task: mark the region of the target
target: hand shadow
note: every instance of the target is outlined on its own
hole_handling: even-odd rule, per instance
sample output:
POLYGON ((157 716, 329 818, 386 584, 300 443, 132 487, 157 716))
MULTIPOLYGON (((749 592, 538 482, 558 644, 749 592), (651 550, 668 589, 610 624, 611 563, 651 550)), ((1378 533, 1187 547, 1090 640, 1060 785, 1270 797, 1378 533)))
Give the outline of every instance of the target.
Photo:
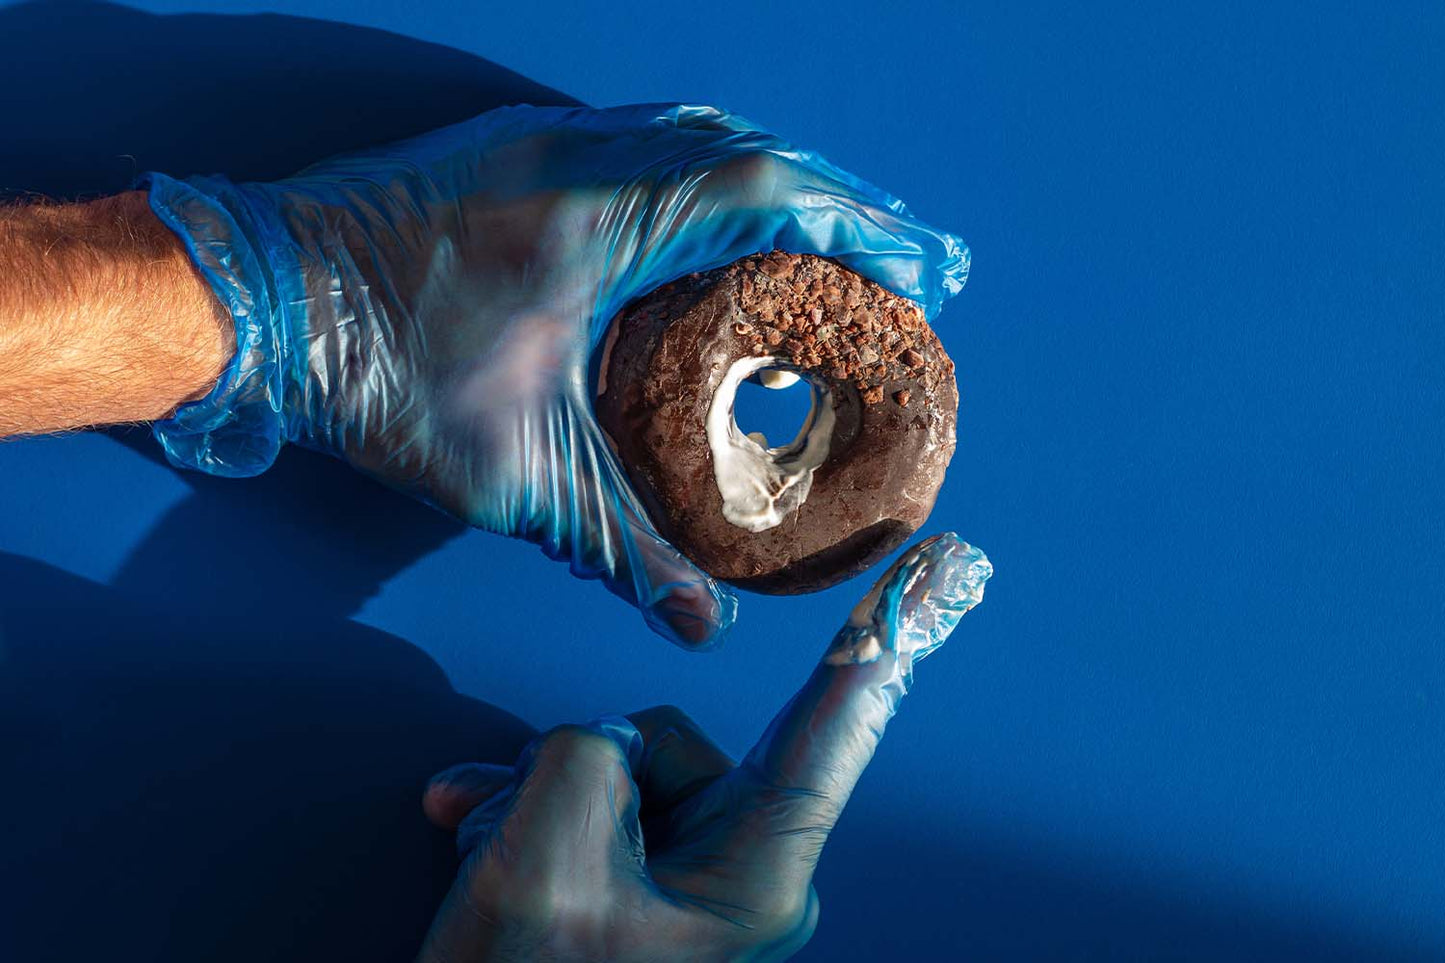
MULTIPOLYGON (((351 620, 363 601, 393 575, 463 531, 461 526, 320 456, 288 449, 272 470, 255 480, 231 481, 185 473, 192 490, 131 552, 108 587, 15 555, 0 553, 0 809, 0 960, 224 961, 410 958, 456 867, 449 838, 425 825, 418 802, 427 775, 460 759, 511 762, 531 735, 529 727, 505 711, 456 694, 432 659, 402 640, 351 620)), ((219 171, 238 179, 276 178, 332 153, 416 134, 508 103, 573 104, 571 99, 472 55, 375 30, 287 16, 152 15, 109 4, 54 2, 0 8, 0 113, 7 119, 0 192, 35 191, 58 197, 114 192, 148 168, 179 175, 219 171)), ((110 436, 156 460, 161 456, 145 431, 119 431, 110 436)))
MULTIPOLYGON (((272 581, 275 569, 254 568, 243 582, 229 565, 211 597, 186 597, 210 567, 206 558, 177 558, 202 574, 177 586, 173 603, 161 607, 31 560, 0 552, 0 609, 4 609, 0 681, 0 857, 0 958, 8 960, 401 960, 413 955, 457 865, 449 836, 427 826, 418 807, 422 785, 432 772, 464 759, 514 760, 532 731, 504 711, 457 694, 428 656, 398 638, 324 613, 302 614, 310 582, 272 581), (275 598, 296 592, 300 605, 275 598)), ((152 547, 197 551, 178 526, 224 514, 225 503, 196 498, 164 525, 152 547)))
POLYGON ((409 137, 508 104, 575 105, 580 102, 477 56, 374 29, 285 15, 154 15, 111 4, 69 0, 41 1, 0 8, 0 115, 5 118, 4 150, 0 150, 0 191, 38 192, 59 198, 124 190, 140 172, 156 169, 175 176, 219 172, 237 180, 273 180, 332 154, 409 137))

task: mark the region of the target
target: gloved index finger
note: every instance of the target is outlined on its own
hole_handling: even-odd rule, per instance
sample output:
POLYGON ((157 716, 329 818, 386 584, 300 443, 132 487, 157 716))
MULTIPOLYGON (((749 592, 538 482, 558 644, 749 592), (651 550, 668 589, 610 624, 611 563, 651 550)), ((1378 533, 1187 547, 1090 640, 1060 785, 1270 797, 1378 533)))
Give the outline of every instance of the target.
MULTIPOLYGON (((983 553, 950 533, 927 540, 910 549, 885 573, 854 610, 806 684, 773 721, 743 765, 763 781, 765 792, 780 791, 803 800, 796 822, 810 831, 829 832, 880 741, 885 727, 911 683, 913 664, 941 645, 962 615, 982 600, 984 584, 993 570, 983 553)), ((781 833, 781 845, 796 845, 816 858, 817 840, 797 842, 799 834, 781 833)))
MULTIPOLYGON (((613 143, 592 159, 593 169, 621 183, 596 215, 598 250, 605 262, 592 314, 592 338, 600 340, 603 327, 626 302, 688 273, 713 269, 747 255, 776 249, 829 257, 902 296, 918 301, 932 320, 944 300, 958 293, 967 278, 971 256, 961 238, 916 219, 901 200, 840 168, 817 153, 800 148, 734 114, 707 108, 680 106, 662 109, 620 149, 613 143)), ((608 121, 637 120, 640 112, 631 108, 625 116, 608 121)))

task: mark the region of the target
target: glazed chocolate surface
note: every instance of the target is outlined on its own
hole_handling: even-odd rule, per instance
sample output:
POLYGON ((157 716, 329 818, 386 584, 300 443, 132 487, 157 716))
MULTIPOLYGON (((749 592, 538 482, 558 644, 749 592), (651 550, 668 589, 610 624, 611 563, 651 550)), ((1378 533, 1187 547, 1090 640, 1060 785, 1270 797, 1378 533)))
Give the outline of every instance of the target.
POLYGON ((953 365, 917 305, 825 258, 775 252, 744 258, 716 270, 684 277, 629 305, 613 320, 600 363, 596 402, 597 415, 661 534, 709 574, 751 590, 785 595, 820 590, 859 573, 898 546, 927 519, 955 446, 957 396, 953 365), (771 357, 829 391, 836 420, 826 461, 815 471, 807 500, 777 526, 755 534, 724 519, 705 424, 713 396, 732 363, 745 357, 771 357))

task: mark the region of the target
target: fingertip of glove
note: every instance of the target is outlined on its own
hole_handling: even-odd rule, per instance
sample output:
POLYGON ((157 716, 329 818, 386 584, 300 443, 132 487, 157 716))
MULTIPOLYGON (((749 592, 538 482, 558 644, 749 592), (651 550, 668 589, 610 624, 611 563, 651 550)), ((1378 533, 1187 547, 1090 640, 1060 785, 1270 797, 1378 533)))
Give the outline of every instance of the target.
POLYGON ((422 792, 422 810, 431 823, 443 829, 455 830, 468 813, 486 799, 510 783, 512 776, 511 768, 475 763, 463 763, 449 768, 433 776, 422 792))
POLYGON ((967 280, 971 266, 971 251, 965 242, 957 235, 945 234, 943 238, 945 250, 945 257, 939 268, 943 277, 944 297, 952 297, 961 291, 967 280))
POLYGON ((665 588, 659 598, 644 609, 644 617, 652 630, 682 648, 692 651, 706 651, 719 646, 735 621, 737 610, 737 599, 730 590, 711 579, 697 582, 675 584, 665 588))
POLYGON ((971 268, 971 251, 961 237, 950 233, 939 232, 936 236, 932 266, 924 269, 924 277, 920 279, 920 284, 925 315, 930 322, 934 321, 944 302, 958 295, 966 284, 971 268))

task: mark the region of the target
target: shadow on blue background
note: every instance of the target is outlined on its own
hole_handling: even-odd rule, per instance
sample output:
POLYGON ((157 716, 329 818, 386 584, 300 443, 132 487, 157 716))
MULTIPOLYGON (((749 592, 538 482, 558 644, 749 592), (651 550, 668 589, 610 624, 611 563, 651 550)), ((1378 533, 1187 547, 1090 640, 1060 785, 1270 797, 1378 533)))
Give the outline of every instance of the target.
MULTIPOLYGON (((509 760, 529 733, 507 712, 456 694, 432 659, 407 642, 352 620, 358 609, 389 577, 461 532, 457 526, 325 459, 292 450, 264 477, 242 484, 186 475, 189 490, 104 586, 15 554, 0 553, 5 669, 0 681, 0 887, 0 960, 388 960, 408 958, 454 870, 448 841, 422 823, 416 797, 427 774, 460 758, 509 760)), ((54 3, 0 9, 0 99, 6 124, 0 183, 59 196, 114 191, 145 167, 181 174, 222 170, 237 178, 275 178, 328 153, 416 133, 512 101, 567 103, 568 98, 473 56, 373 30, 290 17, 153 16, 110 6, 54 3), (117 143, 145 145, 144 167, 115 152, 117 143)), ((874 924, 896 959, 935 959, 928 947, 908 947, 908 917, 947 920, 982 959, 1413 959, 1326 928, 1282 921, 1226 893, 1162 892, 1051 853, 1023 853, 981 838, 968 849, 872 827, 838 839, 828 864, 860 867, 832 885, 852 906, 889 905, 874 924), (871 893, 867 864, 887 851, 920 884, 915 892, 871 893)), ((157 458, 144 431, 114 433, 116 441, 157 458)))
MULTIPOLYGON (((388 578, 463 530, 442 514, 393 494, 330 459, 289 449, 267 475, 242 485, 187 472, 191 490, 134 549, 107 586, 0 551, 4 670, 0 677, 0 886, 0 960, 387 960, 410 958, 456 869, 451 841, 421 818, 419 789, 432 772, 466 758, 510 763, 532 729, 507 712, 455 693, 434 660, 403 640, 350 619, 388 578)), ((109 5, 56 3, 0 8, 0 88, 7 128, 0 183, 62 197, 124 188, 137 169, 109 146, 140 142, 154 166, 181 173, 224 170, 240 178, 278 177, 331 152, 420 132, 516 100, 568 103, 566 98, 475 57, 373 30, 289 17, 158 17, 109 5), (315 100, 293 95, 303 85, 336 108, 313 114, 315 100)), ((148 430, 111 436, 158 461, 148 430)))

